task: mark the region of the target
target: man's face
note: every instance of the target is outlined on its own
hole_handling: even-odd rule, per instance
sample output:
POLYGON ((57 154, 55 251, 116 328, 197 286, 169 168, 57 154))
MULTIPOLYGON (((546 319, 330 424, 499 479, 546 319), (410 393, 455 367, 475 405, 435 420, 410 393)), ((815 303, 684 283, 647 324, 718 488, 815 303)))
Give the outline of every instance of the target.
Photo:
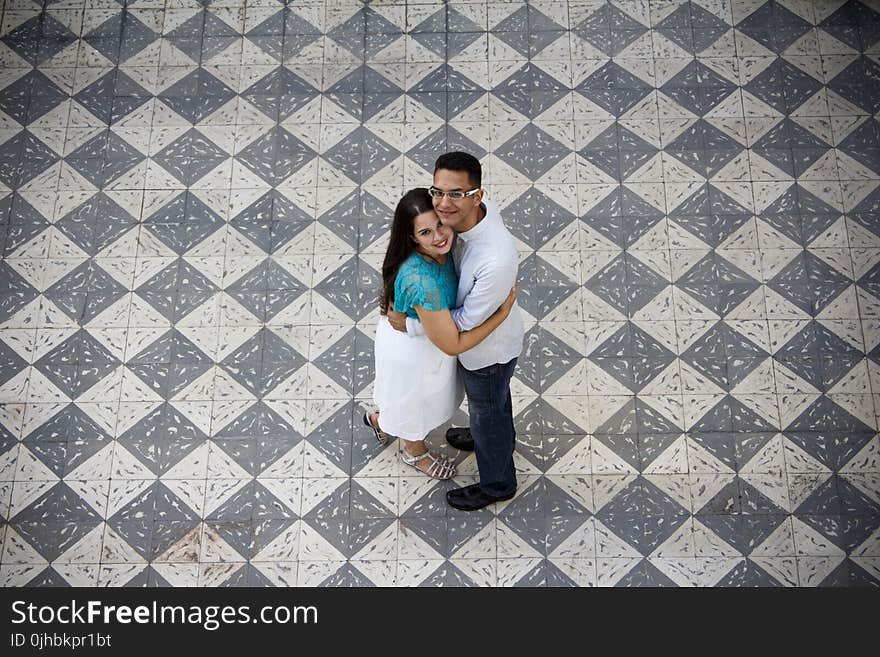
MULTIPOLYGON (((436 213, 444 225, 456 230, 461 226, 467 224, 469 219, 476 213, 482 198, 482 189, 474 195, 455 201, 445 195, 440 198, 432 198, 433 203, 436 213)), ((433 179, 433 186, 443 191, 471 191, 472 187, 467 173, 463 171, 453 171, 445 169, 438 169, 435 173, 433 179)))

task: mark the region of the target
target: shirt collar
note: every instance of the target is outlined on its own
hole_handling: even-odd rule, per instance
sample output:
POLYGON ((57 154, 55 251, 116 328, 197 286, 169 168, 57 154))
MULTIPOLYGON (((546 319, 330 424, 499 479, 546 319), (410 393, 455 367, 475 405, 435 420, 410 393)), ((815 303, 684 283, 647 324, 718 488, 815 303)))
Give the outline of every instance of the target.
POLYGON ((484 197, 482 204, 485 207, 486 213, 484 218, 472 228, 468 231, 457 233, 457 237, 461 238, 465 242, 477 239, 491 230, 490 225, 495 223, 499 218, 498 210, 495 206, 489 199, 484 197))

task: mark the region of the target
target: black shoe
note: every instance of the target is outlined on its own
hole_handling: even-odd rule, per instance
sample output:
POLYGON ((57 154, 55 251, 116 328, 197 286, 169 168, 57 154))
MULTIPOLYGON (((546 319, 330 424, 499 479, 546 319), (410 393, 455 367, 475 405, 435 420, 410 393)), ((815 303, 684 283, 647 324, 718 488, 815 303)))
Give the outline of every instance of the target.
POLYGON ((462 451, 474 451, 474 441, 469 427, 451 427, 446 432, 446 441, 453 447, 462 451))
POLYGON ((464 511, 473 511, 481 509, 496 502, 508 500, 514 497, 515 492, 505 496, 495 497, 487 494, 482 491, 479 483, 456 489, 448 491, 446 495, 448 503, 454 508, 464 511))

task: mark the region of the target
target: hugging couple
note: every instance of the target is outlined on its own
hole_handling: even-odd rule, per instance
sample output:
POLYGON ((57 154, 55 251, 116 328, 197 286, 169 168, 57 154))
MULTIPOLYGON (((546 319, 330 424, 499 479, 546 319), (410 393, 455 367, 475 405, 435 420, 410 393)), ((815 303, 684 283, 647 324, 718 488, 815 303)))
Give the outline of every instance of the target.
POLYGON ((383 445, 391 434, 402 440, 400 455, 403 462, 436 479, 447 480, 456 474, 452 462, 427 448, 424 439, 430 431, 450 420, 467 392, 470 428, 449 428, 446 441, 459 450, 475 450, 480 477, 479 483, 447 491, 447 501, 454 508, 470 511, 513 497, 517 485, 513 457, 515 437, 509 384, 523 343, 523 323, 515 303, 518 257, 513 239, 504 226, 497 208, 485 198, 481 183, 481 165, 475 157, 465 152, 448 152, 436 160, 432 187, 409 190, 397 204, 382 270, 383 285, 379 300, 382 314, 376 330, 374 400, 378 410, 364 414, 363 420, 383 445))

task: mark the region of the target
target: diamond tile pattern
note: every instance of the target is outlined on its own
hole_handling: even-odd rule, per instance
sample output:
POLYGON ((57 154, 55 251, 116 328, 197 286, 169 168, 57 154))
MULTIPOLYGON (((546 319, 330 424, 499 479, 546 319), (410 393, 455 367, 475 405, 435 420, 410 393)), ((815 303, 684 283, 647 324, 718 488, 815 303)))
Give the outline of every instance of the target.
POLYGON ((680 4, 671 12, 661 20, 655 23, 655 33, 667 39, 688 53, 699 54, 708 49, 713 45, 730 30, 730 16, 724 9, 716 14, 705 8, 702 4, 688 0, 680 4))
POLYGON ((150 101, 152 97, 149 92, 119 68, 115 68, 74 95, 76 102, 83 107, 103 123, 115 123, 150 101))
MULTIPOLYGON (((823 2, 667 0, 505 3, 223 1, 187 3, 4 3, 0 33, 0 419, 0 578, 3 586, 71 585, 70 572, 93 573, 98 585, 323 586, 880 586, 880 264, 880 6, 872 0, 823 2), (514 499, 473 514, 454 513, 444 502, 447 487, 398 468, 397 443, 378 447, 359 420, 371 403, 380 269, 395 201, 406 188, 427 184, 437 155, 461 147, 482 158, 486 190, 499 206, 520 252, 518 300, 526 321, 526 341, 512 385, 519 491, 514 499)), ((460 464, 457 486, 478 476, 474 457, 449 450, 440 427, 428 439, 460 464)))
POLYGON ((610 57, 617 55, 635 41, 649 31, 645 25, 631 17, 618 7, 609 3, 600 6, 571 31, 576 35, 584 39, 610 57))
POLYGON ((34 66, 42 65, 53 58, 61 52, 77 42, 77 36, 70 28, 49 12, 42 12, 28 18, 18 24, 1 38, 2 42, 21 59, 34 66))
POLYGON ((228 102, 236 98, 235 92, 221 80, 214 76, 205 68, 200 67, 195 69, 163 90, 157 97, 161 102, 183 118, 192 123, 199 123, 228 102))
POLYGON ((140 20, 135 13, 124 9, 100 25, 83 36, 83 41, 91 46, 115 64, 119 64, 133 57, 156 40, 159 36, 140 20))
POLYGON ((99 134, 82 145, 67 156, 64 161, 74 169, 97 188, 104 188, 145 159, 144 155, 113 131, 108 130, 99 134))
POLYGON ((776 53, 781 54, 808 32, 814 28, 812 24, 797 14, 789 10, 781 3, 771 0, 753 12, 746 18, 738 23, 737 30, 758 42, 763 46, 776 53))

